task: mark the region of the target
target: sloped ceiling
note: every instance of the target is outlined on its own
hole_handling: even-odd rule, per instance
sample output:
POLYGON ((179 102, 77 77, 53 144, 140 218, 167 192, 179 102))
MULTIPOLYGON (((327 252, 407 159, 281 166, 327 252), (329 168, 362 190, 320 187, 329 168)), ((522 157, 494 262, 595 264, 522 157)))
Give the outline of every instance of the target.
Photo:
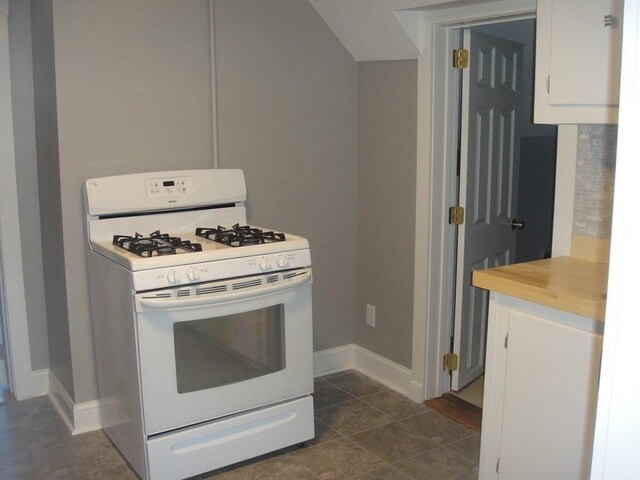
POLYGON ((308 0, 318 12, 356 61, 392 60, 413 59, 418 57, 421 34, 420 10, 439 5, 462 3, 470 3, 468 0, 308 0))

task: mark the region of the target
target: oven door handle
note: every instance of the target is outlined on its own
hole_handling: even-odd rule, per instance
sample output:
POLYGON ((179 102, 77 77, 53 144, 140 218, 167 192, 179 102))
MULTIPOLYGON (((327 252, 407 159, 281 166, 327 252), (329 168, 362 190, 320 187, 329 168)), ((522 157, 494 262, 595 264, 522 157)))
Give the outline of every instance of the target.
POLYGON ((265 285, 228 292, 222 293, 207 294, 193 297, 163 298, 139 298, 137 301, 141 307, 152 309, 167 309, 211 305, 253 297, 263 296, 292 289, 309 282, 311 279, 311 271, 309 270, 290 279, 269 285, 265 285))

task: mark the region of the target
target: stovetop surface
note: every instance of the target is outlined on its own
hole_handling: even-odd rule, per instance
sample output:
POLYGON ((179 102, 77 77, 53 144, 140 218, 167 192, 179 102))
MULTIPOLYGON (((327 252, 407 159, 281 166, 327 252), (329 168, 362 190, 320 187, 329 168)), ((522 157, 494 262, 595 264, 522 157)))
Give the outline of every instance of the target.
POLYGON ((211 242, 231 247, 245 247, 286 241, 286 235, 281 232, 277 232, 247 225, 236 224, 230 227, 225 226, 209 227, 196 227, 194 234, 202 240, 196 242, 158 230, 145 235, 138 232, 131 234, 114 234, 112 242, 114 246, 142 257, 147 258, 158 256, 173 255, 201 252, 203 249, 202 242, 206 243, 211 242))
POLYGON ((307 239, 287 233, 287 241, 246 246, 237 248, 201 238, 189 232, 179 232, 175 234, 182 239, 194 243, 200 243, 203 251, 199 251, 169 255, 160 255, 148 257, 142 257, 114 245, 108 241, 95 241, 91 244, 96 252, 131 270, 143 270, 163 267, 192 264, 236 258, 258 256, 273 253, 282 253, 293 250, 309 249, 307 239))
POLYGON ((215 242, 196 235, 196 228, 231 227, 238 224, 269 231, 273 229, 248 224, 244 202, 247 193, 241 170, 227 170, 210 169, 144 173, 91 179, 85 181, 85 197, 87 205, 87 233, 89 249, 135 273, 133 277, 161 277, 174 267, 185 275, 195 268, 205 277, 210 278, 217 275, 211 272, 227 268, 228 274, 236 274, 235 265, 239 274, 249 274, 310 265, 309 244, 305 238, 287 233, 280 233, 285 240, 238 247, 215 242), (158 230, 171 237, 177 237, 191 245, 199 245, 187 253, 157 255, 169 247, 148 256, 139 256, 113 245, 114 235, 134 236, 138 233, 145 237, 158 230), (221 262, 215 267, 211 264, 221 262))
MULTIPOLYGON (((247 225, 244 207, 231 207, 230 208, 190 211, 181 211, 140 216, 89 220, 88 229, 91 248, 98 253, 131 270, 141 270, 178 265, 184 265, 235 258, 242 258, 309 248, 308 240, 296 235, 284 233, 286 240, 270 243, 238 247, 234 247, 196 236, 196 229, 200 227, 231 227, 236 224, 247 225), (158 230, 161 232, 188 242, 201 245, 202 250, 193 252, 170 255, 159 255, 148 257, 142 257, 113 245, 114 235, 127 235, 132 236, 137 233, 146 236, 158 230)), ((274 230, 265 227, 249 225, 267 232, 274 230)))

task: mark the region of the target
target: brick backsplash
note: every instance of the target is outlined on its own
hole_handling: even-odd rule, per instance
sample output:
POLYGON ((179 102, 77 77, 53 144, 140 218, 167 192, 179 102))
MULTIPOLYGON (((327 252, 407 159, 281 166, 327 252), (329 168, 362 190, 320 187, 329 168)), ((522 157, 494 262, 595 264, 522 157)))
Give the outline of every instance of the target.
POLYGON ((573 234, 603 238, 610 238, 613 200, 617 129, 617 125, 579 125, 578 132, 578 140, 576 174, 576 184, 573 229, 573 234))

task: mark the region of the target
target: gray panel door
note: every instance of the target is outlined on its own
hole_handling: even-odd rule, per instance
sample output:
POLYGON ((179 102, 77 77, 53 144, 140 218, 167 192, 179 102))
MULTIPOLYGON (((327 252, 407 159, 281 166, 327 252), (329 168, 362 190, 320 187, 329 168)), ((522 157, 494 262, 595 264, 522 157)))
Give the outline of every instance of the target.
POLYGON ((470 53, 469 67, 463 71, 461 130, 460 205, 465 206, 465 221, 458 231, 457 268, 453 350, 459 357, 459 367, 452 375, 452 390, 459 390, 484 372, 488 292, 471 286, 471 271, 508 264, 514 262, 516 234, 511 228, 511 221, 516 218, 519 152, 518 118, 520 106, 522 48, 520 44, 477 32, 464 30, 464 46, 470 53))

